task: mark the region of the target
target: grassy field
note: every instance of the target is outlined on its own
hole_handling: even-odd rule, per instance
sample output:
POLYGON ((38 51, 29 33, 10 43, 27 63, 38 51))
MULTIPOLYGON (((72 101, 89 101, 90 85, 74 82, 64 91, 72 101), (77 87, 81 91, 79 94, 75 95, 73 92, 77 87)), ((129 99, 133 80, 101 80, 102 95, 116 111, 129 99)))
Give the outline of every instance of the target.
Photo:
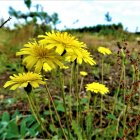
POLYGON ((32 96, 35 106, 36 113, 34 113, 30 105, 24 90, 20 88, 12 91, 8 89, 3 88, 5 82, 9 80, 10 75, 24 72, 24 66, 23 68, 21 57, 15 55, 24 45, 33 38, 37 38, 33 25, 29 25, 12 31, 2 28, 0 31, 0 117, 0 139, 6 140, 11 139, 15 139, 38 138, 58 140, 64 139, 73 140, 126 140, 140 140, 140 91, 140 76, 139 72, 140 66, 140 47, 138 35, 121 31, 117 31, 112 34, 105 35, 98 33, 83 33, 73 32, 72 35, 77 37, 79 41, 84 42, 87 46, 88 51, 92 54, 93 59, 96 61, 96 65, 91 66, 84 63, 79 65, 73 80, 71 75, 72 67, 70 63, 68 64, 69 68, 62 70, 57 69, 50 72, 46 72, 44 76, 47 80, 47 89, 42 86, 33 90, 33 94, 32 96), (94 82, 103 83, 109 89, 109 93, 104 95, 86 91, 85 85, 94 82), (102 46, 111 50, 112 54, 108 55, 104 55, 98 52, 98 48, 102 46), (84 71, 87 72, 87 76, 80 75, 80 71, 84 71), (34 117, 37 113, 38 117, 34 117), (37 122, 37 118, 41 119, 37 122))

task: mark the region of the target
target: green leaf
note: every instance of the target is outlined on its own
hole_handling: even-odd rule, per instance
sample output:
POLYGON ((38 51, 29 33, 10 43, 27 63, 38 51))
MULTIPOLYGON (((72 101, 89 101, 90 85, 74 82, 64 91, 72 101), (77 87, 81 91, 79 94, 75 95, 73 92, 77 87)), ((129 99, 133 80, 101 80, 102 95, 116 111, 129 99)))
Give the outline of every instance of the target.
POLYGON ((58 135, 54 136, 53 135, 52 140, 59 140, 59 139, 58 135))
POLYGON ((52 133, 53 132, 57 132, 57 131, 56 127, 52 124, 50 124, 49 127, 52 133))
POLYGON ((136 140, 140 140, 140 127, 138 127, 138 134, 136 138, 136 140))
POLYGON ((8 126, 7 133, 6 137, 10 139, 11 138, 19 138, 20 136, 17 124, 16 124, 15 120, 14 120, 10 122, 8 126))
MULTIPOLYGON (((50 111, 47 110, 43 112, 43 115, 47 115, 46 116, 50 115, 50 111)), ((53 114, 54 114, 53 110, 52 113, 53 114)))
POLYGON ((39 127, 40 128, 38 123, 36 121, 32 115, 29 116, 23 119, 21 123, 20 132, 22 136, 22 138, 24 138, 28 136, 32 136, 32 137, 37 135, 39 131, 39 127))
POLYGON ((26 122, 24 121, 21 122, 20 131, 20 133, 24 139, 25 136, 27 131, 26 122))
POLYGON ((35 118, 31 115, 31 116, 26 117, 23 121, 25 121, 27 127, 31 127, 34 122, 36 122, 35 118))
POLYGON ((112 114, 108 114, 107 117, 109 119, 116 120, 116 116, 112 114))
POLYGON ((31 0, 24 0, 25 5, 30 9, 31 7, 31 0))
POLYGON ((10 116, 8 112, 4 112, 2 116, 2 121, 5 122, 9 122, 10 120, 10 116))
POLYGON ((88 98, 82 98, 80 102, 80 104, 84 104, 88 103, 88 98))
POLYGON ((91 113, 88 113, 85 120, 86 120, 86 131, 88 139, 91 139, 91 135, 93 131, 93 117, 91 113))
POLYGON ((79 125, 80 124, 76 124, 78 123, 74 120, 72 120, 72 129, 73 129, 75 134, 78 138, 78 140, 82 140, 82 131, 79 125))
POLYGON ((27 130, 29 131, 27 132, 29 132, 31 137, 34 137, 39 133, 35 131, 35 130, 31 128, 27 130))
POLYGON ((40 129, 40 125, 36 122, 37 123, 33 124, 31 128, 36 131, 38 130, 39 127, 40 129))
POLYGON ((123 130, 124 129, 120 128, 117 136, 120 138, 124 137, 123 136, 123 130))
POLYGON ((12 116, 12 119, 14 119, 18 116, 22 116, 21 115, 20 113, 17 109, 12 116))
POLYGON ((65 111, 64 107, 62 103, 59 103, 56 108, 57 110, 58 111, 65 112, 65 111))

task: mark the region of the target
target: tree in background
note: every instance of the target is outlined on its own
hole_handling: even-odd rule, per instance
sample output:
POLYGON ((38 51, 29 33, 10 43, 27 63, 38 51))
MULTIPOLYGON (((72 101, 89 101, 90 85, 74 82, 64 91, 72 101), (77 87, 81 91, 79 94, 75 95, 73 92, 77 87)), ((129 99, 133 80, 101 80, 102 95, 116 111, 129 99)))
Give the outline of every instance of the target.
MULTIPOLYGON (((20 21, 18 20, 22 19, 24 20, 26 25, 32 23, 33 23, 37 26, 39 26, 43 30, 47 31, 45 30, 50 30, 52 28, 56 29, 56 25, 59 23, 60 23, 58 16, 58 14, 56 13, 51 14, 53 15, 48 15, 48 13, 43 11, 43 7, 39 4, 35 5, 36 10, 35 11, 31 11, 31 7, 33 7, 32 5, 32 1, 30 0, 24 0, 24 2, 29 11, 26 13, 21 12, 23 11, 16 11, 14 8, 10 7, 9 8, 9 14, 17 19, 19 22, 20 24, 20 21)), ((19 24, 15 24, 16 27, 20 25, 19 24)))
POLYGON ((108 11, 105 15, 105 19, 107 22, 111 22, 112 21, 112 17, 111 17, 109 12, 108 11))

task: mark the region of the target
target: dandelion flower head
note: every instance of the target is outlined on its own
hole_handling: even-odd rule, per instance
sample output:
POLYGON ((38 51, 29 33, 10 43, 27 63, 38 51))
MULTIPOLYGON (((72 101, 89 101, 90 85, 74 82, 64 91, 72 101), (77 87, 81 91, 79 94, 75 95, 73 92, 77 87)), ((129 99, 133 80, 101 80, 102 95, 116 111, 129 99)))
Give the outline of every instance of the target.
POLYGON ((51 71, 51 70, 56 68, 56 64, 57 65, 61 67, 63 67, 63 63, 61 62, 62 58, 61 56, 54 52, 56 51, 52 50, 54 49, 50 50, 45 47, 45 45, 42 45, 35 41, 34 42, 30 42, 24 45, 24 49, 23 47, 18 53, 17 51, 16 55, 27 55, 23 60, 23 64, 25 64, 28 70, 31 70, 32 67, 35 67, 35 72, 38 73, 43 69, 46 71, 51 71))
POLYGON ((96 93, 105 94, 106 94, 110 91, 109 90, 105 85, 94 82, 90 84, 87 84, 86 86, 86 90, 89 91, 96 93))
POLYGON ((99 47, 98 50, 98 52, 104 55, 108 55, 112 54, 111 50, 108 48, 103 47, 99 47))
POLYGON ((35 88, 39 87, 39 84, 43 84, 42 85, 46 83, 43 81, 42 80, 42 76, 36 73, 30 72, 26 73, 22 73, 24 74, 19 73, 18 75, 14 74, 15 75, 11 76, 10 77, 11 80, 6 82, 4 86, 5 89, 6 87, 11 86, 11 88, 9 89, 13 90, 17 89, 19 86, 19 88, 22 87, 27 87, 28 83, 29 84, 33 87, 35 88))
POLYGON ((80 48, 86 48, 86 45, 82 42, 78 41, 78 39, 77 39, 73 36, 72 35, 67 33, 68 32, 58 32, 60 31, 56 32, 52 31, 53 32, 46 32, 46 35, 40 35, 37 37, 42 38, 39 42, 42 44, 48 45, 47 46, 48 49, 56 48, 56 50, 55 50, 58 54, 62 55, 65 51, 67 52, 71 51, 69 52, 73 51, 73 52, 79 49, 80 48))

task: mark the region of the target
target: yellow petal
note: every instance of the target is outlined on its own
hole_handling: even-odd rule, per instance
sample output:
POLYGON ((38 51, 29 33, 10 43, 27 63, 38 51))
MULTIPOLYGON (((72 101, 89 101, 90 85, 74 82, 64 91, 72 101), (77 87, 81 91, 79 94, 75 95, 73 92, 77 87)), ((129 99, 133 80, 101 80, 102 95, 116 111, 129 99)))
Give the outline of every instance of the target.
POLYGON ((57 47, 55 51, 57 51, 55 52, 61 55, 64 51, 64 47, 62 45, 60 45, 58 46, 57 47))
POLYGON ((14 90, 20 86, 20 84, 17 84, 13 85, 10 89, 10 90, 14 90))
POLYGON ((20 87, 27 87, 28 83, 29 82, 26 82, 22 84, 21 83, 20 87))
POLYGON ((5 88, 11 85, 15 84, 15 82, 11 81, 7 81, 3 87, 5 88))
POLYGON ((43 62, 40 60, 38 60, 38 61, 35 68, 35 72, 38 73, 40 72, 43 67, 43 62))
POLYGON ((44 63, 43 68, 45 71, 51 71, 53 69, 46 63, 44 63))
POLYGON ((29 60, 26 66, 28 70, 32 70, 31 69, 35 64, 37 61, 37 59, 33 57, 32 58, 31 60, 30 58, 30 62, 29 60))
POLYGON ((35 87, 39 87, 39 85, 36 81, 33 81, 29 83, 33 86, 31 87, 37 88, 35 87))

